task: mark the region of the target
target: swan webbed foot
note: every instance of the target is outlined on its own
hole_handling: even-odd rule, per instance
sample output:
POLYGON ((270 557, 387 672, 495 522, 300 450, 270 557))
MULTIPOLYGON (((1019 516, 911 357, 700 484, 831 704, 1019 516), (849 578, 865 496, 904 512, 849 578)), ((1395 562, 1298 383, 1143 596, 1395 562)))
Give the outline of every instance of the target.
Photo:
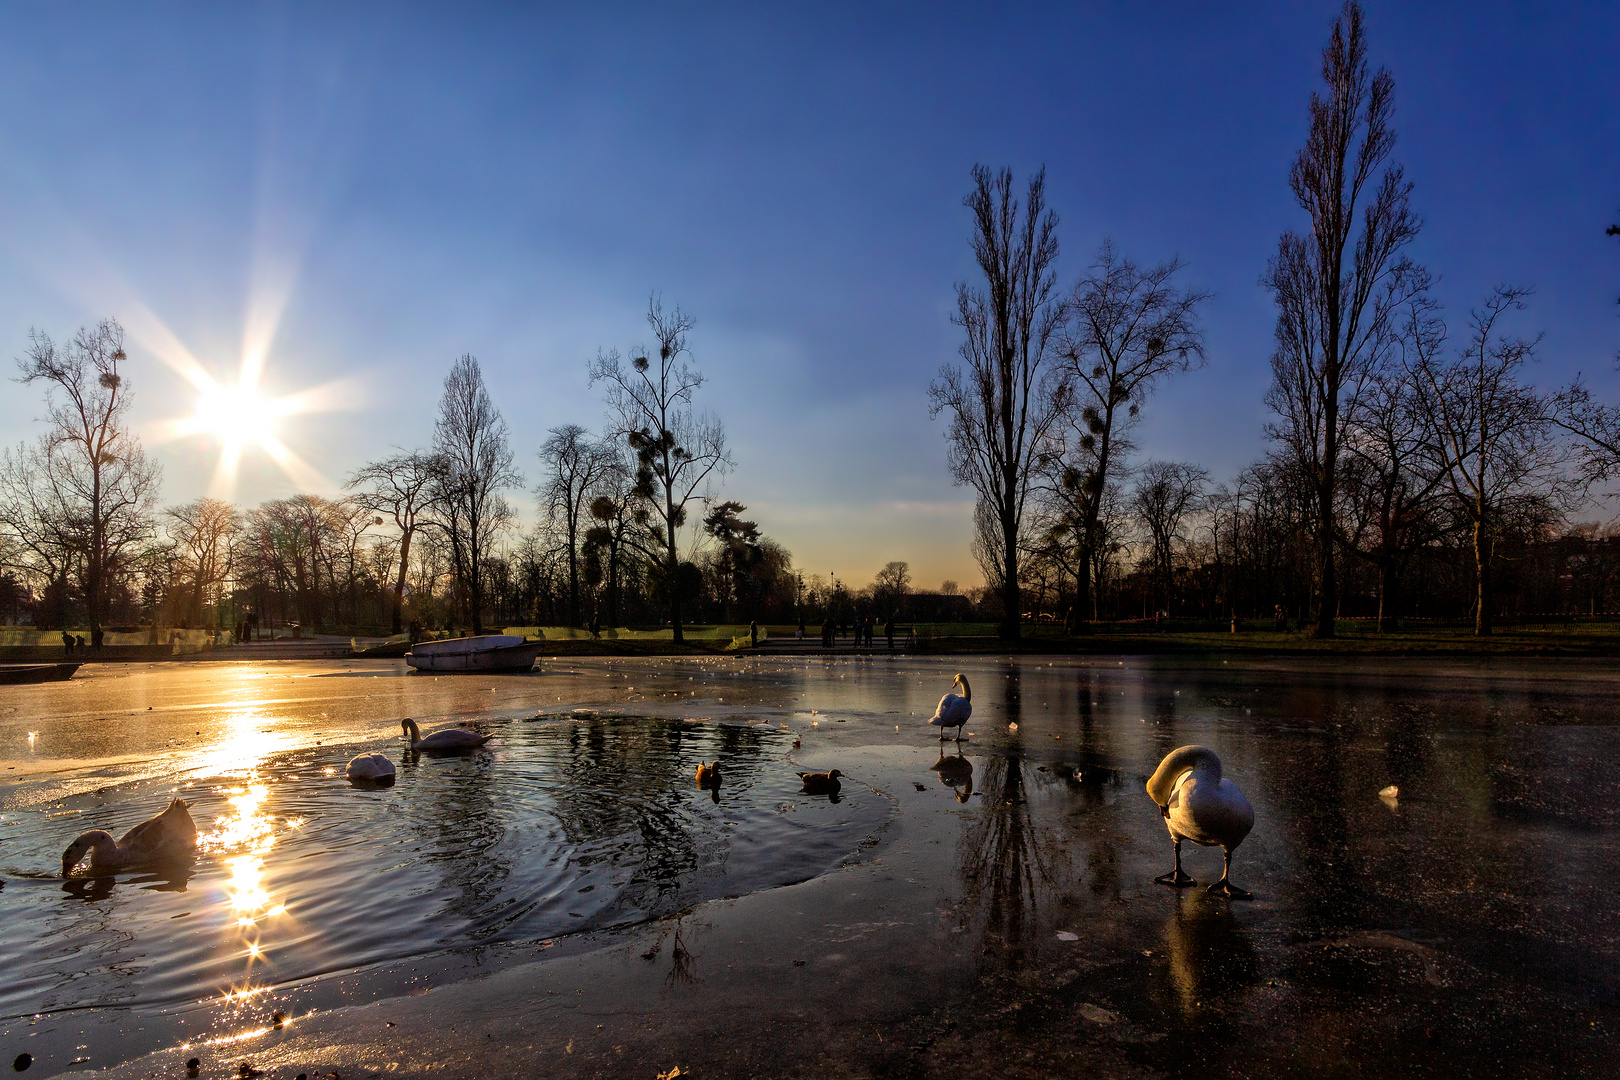
POLYGON ((1178 866, 1174 871, 1160 876, 1154 879, 1156 883, 1164 884, 1174 888, 1186 888, 1196 885, 1197 881, 1178 866))
POLYGON ((1250 892, 1240 889, 1224 877, 1207 888, 1208 893, 1216 895, 1222 895, 1231 899, 1242 900, 1252 900, 1254 896, 1250 892))

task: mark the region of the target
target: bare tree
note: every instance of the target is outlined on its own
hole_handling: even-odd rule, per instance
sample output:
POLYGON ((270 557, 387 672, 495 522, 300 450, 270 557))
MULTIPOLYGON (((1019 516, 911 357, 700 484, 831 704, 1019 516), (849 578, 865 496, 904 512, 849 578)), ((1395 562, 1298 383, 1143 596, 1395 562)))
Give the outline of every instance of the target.
POLYGON ((898 613, 911 589, 911 571, 908 563, 904 561, 890 561, 876 573, 873 586, 874 598, 886 607, 889 613, 898 613))
POLYGON ((599 484, 600 493, 590 502, 591 525, 585 536, 587 562, 601 563, 605 557, 605 577, 610 625, 622 625, 621 597, 629 552, 649 549, 652 545, 635 542, 638 535, 646 531, 647 515, 635 493, 635 479, 632 471, 620 453, 611 453, 599 484))
POLYGON ((1128 438, 1143 405, 1164 378, 1202 365, 1204 358, 1203 332, 1198 323, 1198 310, 1210 294, 1192 289, 1177 289, 1172 281, 1185 264, 1176 258, 1144 270, 1119 253, 1110 239, 1101 246, 1090 269, 1074 288, 1061 347, 1075 399, 1067 417, 1072 428, 1049 489, 1060 503, 1065 535, 1076 549, 1077 608, 1082 617, 1095 617, 1088 586, 1100 544, 1099 527, 1105 490, 1131 448, 1128 438))
POLYGON ((1044 203, 1044 168, 1030 179, 1023 206, 1014 195, 1011 170, 994 173, 980 164, 973 169, 974 189, 964 200, 974 219, 973 250, 984 279, 982 288, 958 282, 956 323, 965 331, 960 353, 967 370, 946 364, 929 388, 931 416, 948 413, 949 463, 954 480, 977 491, 979 507, 993 515, 998 537, 982 538, 1000 561, 993 575, 986 569, 987 582, 1000 588, 1002 596, 1001 637, 1014 641, 1021 635, 1019 566, 1020 534, 1040 463, 1051 447, 1051 436, 1069 401, 1068 382, 1049 364, 1064 312, 1052 266, 1058 252, 1057 217, 1044 203))
POLYGON ((679 544, 680 531, 687 521, 687 505, 701 498, 709 482, 732 468, 720 419, 694 411, 692 398, 705 379, 689 362, 687 336, 695 323, 678 307, 666 313, 659 297, 650 298, 647 320, 657 344, 655 357, 644 350, 633 353, 627 369, 616 349, 600 352, 590 366, 590 383, 605 382, 611 422, 637 456, 634 492, 653 527, 627 539, 639 546, 660 575, 675 642, 683 642, 682 600, 697 569, 682 562, 679 544))
POLYGON ((560 527, 565 546, 569 580, 569 626, 581 626, 579 564, 584 533, 589 529, 588 508, 592 499, 601 493, 602 483, 615 464, 616 455, 608 448, 596 442, 582 426, 570 424, 551 430, 540 452, 545 477, 537 494, 551 519, 560 527))
POLYGON ((431 501, 436 467, 433 456, 419 452, 402 453, 366 464, 353 475, 346 486, 360 489, 353 498, 358 505, 374 513, 387 515, 399 531, 397 563, 390 613, 391 632, 398 635, 403 629, 402 609, 412 543, 431 501))
POLYGON ((433 486, 436 522, 450 541, 453 568, 474 634, 483 632, 484 570, 498 533, 510 525, 513 513, 501 493, 505 488, 522 484, 522 477, 514 468, 506 424, 487 392, 477 360, 468 354, 457 359, 445 381, 432 442, 437 468, 433 486))
POLYGON ((204 497, 190 503, 169 508, 166 512, 168 534, 181 557, 180 563, 189 573, 187 616, 183 625, 194 627, 203 625, 206 607, 217 607, 219 588, 231 575, 235 539, 242 529, 242 516, 235 506, 217 499, 204 497))
POLYGON ((1541 506, 1561 496, 1564 454, 1554 438, 1548 405, 1534 389, 1518 381, 1519 369, 1532 360, 1540 338, 1526 339, 1502 332, 1499 325, 1511 312, 1523 309, 1529 290, 1502 285, 1472 312, 1470 342, 1450 363, 1434 355, 1420 363, 1415 372, 1420 402, 1433 433, 1434 450, 1445 471, 1446 481, 1472 533, 1476 589, 1476 635, 1489 635, 1493 620, 1492 573, 1496 543, 1504 523, 1514 517, 1542 517, 1541 506))
POLYGON ((1440 504, 1447 495, 1446 470, 1433 450, 1434 438, 1417 383, 1418 373, 1431 366, 1444 342, 1445 330, 1432 299, 1421 292, 1408 300, 1398 339, 1403 363, 1388 365, 1369 376, 1351 412, 1343 446, 1347 455, 1342 487, 1349 510, 1345 541, 1350 550, 1374 566, 1379 574, 1378 630, 1392 630, 1399 615, 1401 578, 1412 556, 1450 530, 1450 517, 1440 504))
POLYGON ((1150 544, 1149 558, 1163 607, 1168 609, 1174 590, 1174 569, 1177 550, 1184 542, 1182 528, 1188 516, 1200 507, 1209 475, 1205 469, 1188 463, 1152 461, 1141 469, 1132 493, 1132 508, 1148 536, 1150 544))
POLYGON ((18 362, 21 383, 46 382, 49 431, 42 442, 36 464, 45 468, 49 486, 64 523, 71 522, 79 537, 73 542, 82 561, 82 585, 92 637, 98 641, 106 611, 109 582, 133 548, 149 539, 160 474, 157 466, 147 461, 139 442, 124 424, 131 393, 119 366, 127 359, 123 346, 123 328, 114 320, 104 320, 93 328, 81 328, 69 344, 59 349, 45 333, 31 330, 29 351, 18 362))
POLYGON ((1278 308, 1272 384, 1265 400, 1280 418, 1267 432, 1284 446, 1310 481, 1316 498, 1317 636, 1332 637, 1337 594, 1335 499, 1340 474, 1339 449, 1354 399, 1363 381, 1384 359, 1391 313, 1412 288, 1411 264, 1399 254, 1421 228, 1409 205, 1411 188, 1398 164, 1386 165, 1394 146, 1394 79, 1384 68, 1369 78, 1362 8, 1351 0, 1335 20, 1321 69, 1328 95, 1312 94, 1310 132, 1289 173, 1293 195, 1312 220, 1309 236, 1285 232, 1261 282, 1272 291, 1278 308))

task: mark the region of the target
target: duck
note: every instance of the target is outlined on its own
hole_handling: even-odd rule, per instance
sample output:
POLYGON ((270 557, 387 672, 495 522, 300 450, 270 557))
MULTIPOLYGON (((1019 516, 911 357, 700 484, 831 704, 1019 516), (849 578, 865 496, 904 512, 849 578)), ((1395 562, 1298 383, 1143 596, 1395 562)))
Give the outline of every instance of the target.
POLYGON ((452 750, 477 748, 488 742, 493 736, 480 734, 464 728, 449 728, 436 731, 423 739, 418 726, 412 718, 403 718, 402 727, 409 739, 411 750, 452 750))
POLYGON ((1252 894, 1237 887, 1229 878, 1233 852, 1251 831, 1254 821, 1253 809, 1237 785, 1222 776, 1221 759, 1211 748, 1189 744, 1167 754, 1145 786, 1149 795, 1159 807, 1173 842, 1176 863, 1173 871, 1154 880, 1179 889, 1197 884, 1181 867, 1181 843, 1186 839, 1202 846, 1221 846, 1225 855, 1223 876, 1206 891, 1236 899, 1252 899, 1252 894))
POLYGON ((392 761, 383 754, 362 754, 354 758, 347 764, 345 772, 347 778, 352 781, 392 781, 396 775, 396 770, 392 761))
POLYGON ((696 782, 699 789, 719 788, 721 780, 721 773, 718 760, 709 765, 700 761, 696 771, 696 782))
POLYGON ((953 680, 953 687, 961 686, 962 694, 948 693, 941 698, 935 714, 930 720, 930 724, 941 728, 940 742, 945 740, 944 728, 953 727, 957 729, 956 741, 961 741, 962 729, 972 715, 971 696, 971 688, 965 674, 957 673, 953 680))
POLYGON ((805 793, 835 795, 840 791, 840 778, 843 774, 836 768, 828 772, 803 772, 799 773, 805 793))
POLYGON ((189 813, 189 803, 176 797, 162 813, 137 825, 117 841, 105 830, 92 830, 81 833, 68 847, 62 855, 62 876, 67 877, 88 854, 95 870, 184 858, 195 853, 197 829, 189 813))

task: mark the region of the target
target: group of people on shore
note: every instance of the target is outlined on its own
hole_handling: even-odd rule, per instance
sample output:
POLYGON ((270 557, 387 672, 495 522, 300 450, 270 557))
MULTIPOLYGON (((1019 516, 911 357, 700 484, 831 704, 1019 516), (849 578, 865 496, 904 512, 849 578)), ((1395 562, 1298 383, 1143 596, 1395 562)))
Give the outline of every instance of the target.
MULTIPOLYGON (((874 647, 877 628, 876 616, 867 615, 854 620, 852 648, 874 647)), ((823 622, 821 629, 821 643, 824 648, 832 649, 836 647, 845 627, 841 620, 836 621, 829 615, 823 622)), ((894 646, 895 622, 892 614, 882 625, 888 648, 892 651, 894 646)), ((801 620, 798 635, 802 639, 805 634, 805 623, 801 620)))
MULTIPOLYGON (((84 651, 86 647, 86 639, 81 635, 74 635, 62 630, 61 635, 65 652, 70 654, 84 651)), ((91 628, 91 648, 99 651, 103 642, 104 632, 100 626, 91 628)))

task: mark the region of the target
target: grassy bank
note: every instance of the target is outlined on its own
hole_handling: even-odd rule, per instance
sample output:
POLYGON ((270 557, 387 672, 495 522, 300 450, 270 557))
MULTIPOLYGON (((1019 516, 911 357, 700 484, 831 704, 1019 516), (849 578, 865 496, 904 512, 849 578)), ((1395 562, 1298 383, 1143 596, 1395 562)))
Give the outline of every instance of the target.
POLYGON ((1379 633, 1371 622, 1341 622, 1334 639, 1316 639, 1298 631, 1252 630, 1240 632, 1141 628, 1137 630, 1111 628, 1071 636, 1037 631, 1012 646, 990 635, 918 637, 916 652, 932 654, 991 653, 1099 654, 1104 653, 1148 654, 1241 653, 1301 655, 1503 655, 1620 656, 1620 624, 1604 622, 1579 622, 1568 624, 1529 624, 1499 628, 1489 636, 1476 636, 1469 626, 1419 626, 1379 633))

